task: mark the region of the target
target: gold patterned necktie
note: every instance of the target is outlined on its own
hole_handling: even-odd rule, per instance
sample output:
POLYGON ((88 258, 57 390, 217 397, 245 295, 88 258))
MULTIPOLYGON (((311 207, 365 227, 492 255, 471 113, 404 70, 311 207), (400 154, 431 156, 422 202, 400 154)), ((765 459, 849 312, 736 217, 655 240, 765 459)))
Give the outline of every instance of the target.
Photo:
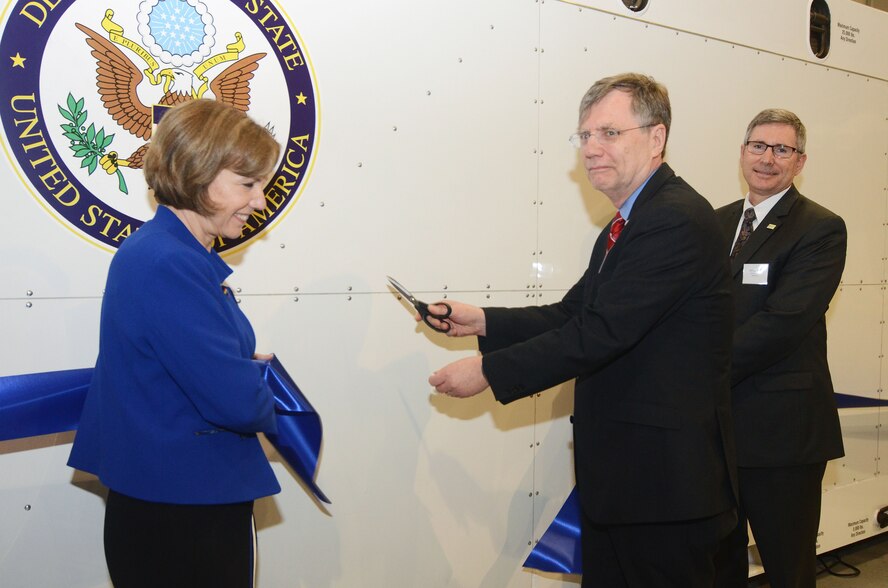
POLYGON ((755 212, 754 208, 750 207, 745 210, 743 216, 743 221, 736 241, 731 252, 730 257, 733 258, 737 255, 753 231, 753 222, 756 218, 755 212))

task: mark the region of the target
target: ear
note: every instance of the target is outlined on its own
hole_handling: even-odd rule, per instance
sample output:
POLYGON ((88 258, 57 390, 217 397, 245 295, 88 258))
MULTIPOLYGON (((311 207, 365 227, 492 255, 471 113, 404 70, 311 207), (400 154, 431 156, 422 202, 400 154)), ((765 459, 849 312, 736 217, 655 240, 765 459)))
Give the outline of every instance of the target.
POLYGON ((662 155, 665 147, 667 137, 666 128, 662 123, 651 128, 650 132, 652 152, 656 155, 662 155))
POLYGON ((795 176, 802 172, 807 159, 807 154, 802 154, 798 156, 798 160, 795 166, 794 175, 795 176))

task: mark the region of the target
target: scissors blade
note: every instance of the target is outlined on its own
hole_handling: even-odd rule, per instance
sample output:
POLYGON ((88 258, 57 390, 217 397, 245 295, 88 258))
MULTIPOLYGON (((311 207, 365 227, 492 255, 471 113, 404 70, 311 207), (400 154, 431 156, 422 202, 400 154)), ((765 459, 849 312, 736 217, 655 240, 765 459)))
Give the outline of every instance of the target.
POLYGON ((401 284, 396 280, 390 276, 387 277, 392 286, 406 299, 415 306, 416 304, 416 299, 414 295, 401 284))

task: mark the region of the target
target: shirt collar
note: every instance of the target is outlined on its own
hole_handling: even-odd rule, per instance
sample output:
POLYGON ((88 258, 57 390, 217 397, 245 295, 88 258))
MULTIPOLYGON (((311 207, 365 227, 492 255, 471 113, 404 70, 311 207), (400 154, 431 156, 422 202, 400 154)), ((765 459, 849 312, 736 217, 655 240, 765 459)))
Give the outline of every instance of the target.
POLYGON ((619 209, 620 215, 628 222, 631 211, 640 193, 644 188, 652 176, 659 168, 659 167, 651 172, 648 176, 630 196, 619 209))
POLYGON ((753 226, 757 226, 759 221, 765 218, 787 192, 791 186, 790 186, 785 189, 765 199, 757 205, 753 206, 749 200, 749 194, 747 193, 744 202, 743 209, 744 213, 748 208, 754 208, 756 219, 753 226))

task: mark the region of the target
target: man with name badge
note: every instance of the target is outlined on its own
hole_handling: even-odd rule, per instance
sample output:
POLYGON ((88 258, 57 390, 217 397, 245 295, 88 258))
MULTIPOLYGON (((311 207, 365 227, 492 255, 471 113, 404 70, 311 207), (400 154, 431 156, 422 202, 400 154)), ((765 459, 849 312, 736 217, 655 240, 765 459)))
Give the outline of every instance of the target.
POLYGON ((724 232, 733 240, 730 252, 733 280, 735 328, 732 359, 732 411, 736 435, 740 496, 739 523, 718 554, 717 587, 746 587, 748 582, 747 521, 752 533, 771 587, 815 587, 816 540, 819 524, 823 474, 828 460, 843 456, 842 437, 827 359, 825 314, 843 273, 846 251, 846 228, 842 218, 800 194, 792 182, 805 166, 806 129, 795 113, 767 108, 749 123, 740 153, 740 165, 749 189, 747 197, 717 210, 724 232))

